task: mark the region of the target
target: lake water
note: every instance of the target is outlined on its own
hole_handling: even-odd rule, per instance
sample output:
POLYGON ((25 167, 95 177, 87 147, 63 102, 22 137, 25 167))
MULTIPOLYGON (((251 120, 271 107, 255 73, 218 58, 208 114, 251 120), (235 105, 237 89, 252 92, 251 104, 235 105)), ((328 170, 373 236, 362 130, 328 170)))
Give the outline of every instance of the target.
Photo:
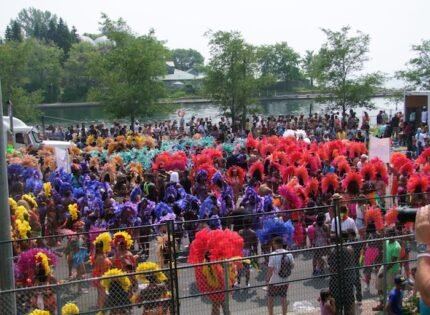
MULTIPOLYGON (((52 123, 62 125, 66 125, 75 124, 83 122, 90 123, 111 121, 109 115, 103 111, 102 107, 92 106, 86 107, 77 107, 45 108, 41 110, 45 116, 45 123, 52 123)), ((310 110, 310 106, 312 103, 312 112, 323 113, 327 111, 327 107, 323 104, 318 104, 311 100, 277 100, 275 101, 268 101, 262 102, 259 106, 259 113, 264 116, 291 115, 303 114, 308 115, 310 110)), ((178 119, 177 110, 182 110, 186 112, 186 120, 192 116, 199 117, 210 117, 213 121, 217 121, 221 115, 219 107, 213 104, 182 104, 180 105, 170 105, 170 109, 166 112, 159 113, 149 117, 139 117, 138 119, 142 122, 157 121, 178 119)), ((376 124, 376 116, 379 110, 385 110, 389 116, 397 111, 403 111, 403 104, 399 104, 397 110, 395 103, 388 98, 375 98, 371 101, 375 104, 375 109, 368 112, 371 117, 371 124, 376 124)), ((356 108, 355 110, 360 118, 365 109, 356 108)))

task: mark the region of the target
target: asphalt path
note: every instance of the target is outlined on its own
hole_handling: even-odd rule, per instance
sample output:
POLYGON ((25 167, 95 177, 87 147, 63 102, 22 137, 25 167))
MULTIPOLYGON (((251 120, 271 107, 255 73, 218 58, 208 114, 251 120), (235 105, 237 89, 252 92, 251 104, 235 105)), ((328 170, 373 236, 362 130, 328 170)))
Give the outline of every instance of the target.
MULTIPOLYGON (((289 304, 289 312, 304 314, 319 314, 319 308, 317 299, 322 288, 328 288, 329 282, 328 277, 312 278, 312 257, 310 252, 299 253, 295 258, 295 267, 289 280, 295 281, 290 284, 287 297, 289 304)), ((228 296, 230 314, 267 314, 267 308, 265 284, 265 273, 266 269, 263 264, 259 270, 251 269, 250 288, 245 288, 243 276, 242 281, 242 287, 237 289, 228 296)), ((183 252, 179 253, 179 267, 186 267, 178 269, 178 285, 181 314, 194 314, 199 315, 210 314, 211 308, 210 300, 206 297, 189 297, 199 294, 195 281, 193 267, 186 263, 186 247, 182 245, 183 252)), ((91 286, 91 281, 86 280, 80 285, 65 285, 57 296, 60 297, 59 306, 69 301, 77 304, 82 312, 94 310, 94 315, 96 311, 95 307, 97 296, 96 289, 91 286), (89 293, 83 293, 82 289, 86 289, 89 293)), ((56 279, 67 283, 68 270, 65 257, 60 257, 55 272, 56 279)), ((372 281, 370 292, 363 293, 364 304, 376 304, 377 295, 372 281)), ((149 261, 157 261, 155 254, 155 242, 152 242, 149 261)), ((275 314, 281 314, 281 307, 279 301, 275 301, 275 314)), ((132 314, 142 314, 142 308, 133 307, 132 314)), ((87 269, 87 276, 91 278, 91 270, 87 269)), ((358 311, 357 314, 367 314, 368 312, 362 312, 358 311)), ((260 263, 264 262, 261 257, 260 263)))

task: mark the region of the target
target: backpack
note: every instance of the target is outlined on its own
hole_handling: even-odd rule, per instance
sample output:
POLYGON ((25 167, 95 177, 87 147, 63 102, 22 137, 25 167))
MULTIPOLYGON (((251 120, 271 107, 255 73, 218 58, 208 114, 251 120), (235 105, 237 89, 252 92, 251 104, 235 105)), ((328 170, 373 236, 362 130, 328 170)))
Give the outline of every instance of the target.
POLYGON ((291 262, 289 258, 288 256, 287 258, 287 253, 285 253, 284 255, 283 253, 281 260, 281 265, 278 274, 281 278, 286 278, 290 276, 291 274, 291 262))

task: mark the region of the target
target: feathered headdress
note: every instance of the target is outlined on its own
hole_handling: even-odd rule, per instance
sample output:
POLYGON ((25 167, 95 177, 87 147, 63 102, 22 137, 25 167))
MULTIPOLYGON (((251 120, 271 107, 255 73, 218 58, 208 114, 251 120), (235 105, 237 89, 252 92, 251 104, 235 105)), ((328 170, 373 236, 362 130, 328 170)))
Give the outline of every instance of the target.
POLYGON ((107 279, 103 279, 99 282, 105 290, 109 292, 111 283, 115 281, 119 283, 124 291, 128 292, 131 286, 131 282, 127 275, 127 273, 120 270, 121 269, 114 268, 109 270, 103 274, 103 278, 107 279), (107 278, 105 277, 113 277, 115 278, 107 278), (114 277, 115 276, 120 276, 118 277, 114 277))
POLYGON ((160 269, 159 265, 153 262, 144 262, 137 265, 136 272, 139 273, 136 277, 138 280, 144 283, 149 283, 149 280, 144 276, 148 274, 152 274, 156 277, 157 283, 162 283, 167 281, 167 277, 165 275, 160 269))
POLYGON ((393 225, 397 222, 398 214, 398 212, 396 208, 394 207, 392 208, 386 212, 385 217, 385 221, 388 226, 393 225))
POLYGON ((388 171, 386 166, 383 161, 382 162, 379 158, 375 157, 370 162, 370 164, 372 164, 374 168, 375 172, 376 175, 380 175, 383 181, 388 185, 389 181, 388 171))
POLYGON ((333 173, 328 173, 322 178, 321 183, 322 192, 325 193, 326 193, 330 190, 332 190, 333 193, 336 192, 339 186, 339 180, 337 175, 333 173))
POLYGON ((21 253, 18 257, 15 270, 17 279, 23 279, 23 277, 27 277, 36 270, 37 264, 41 263, 44 268, 45 274, 49 274, 51 270, 50 270, 49 266, 55 266, 57 262, 56 255, 50 251, 46 249, 38 248, 34 248, 21 253))
POLYGON ((102 242, 103 246, 103 253, 105 254, 111 251, 111 244, 112 240, 111 236, 109 232, 106 232, 99 234, 95 240, 94 239, 93 245, 96 246, 96 244, 102 242))
POLYGON ((293 187, 291 187, 287 185, 280 185, 278 189, 278 194, 282 196, 286 209, 298 209, 302 207, 303 206, 303 202, 299 197, 293 187))
POLYGON ((343 180, 342 185, 343 189, 347 192, 352 195, 355 195, 359 194, 361 188, 363 183, 362 178, 360 174, 356 172, 352 172, 347 175, 347 177, 343 180))
POLYGON ((423 193, 427 191, 429 185, 427 177, 419 175, 420 174, 413 174, 409 179, 407 185, 407 192, 410 193, 423 193))
POLYGON ((419 156, 416 160, 416 164, 424 164, 428 161, 427 160, 430 156, 430 148, 428 148, 424 150, 419 156))
POLYGON ((279 236, 283 238, 285 243, 290 246, 293 244, 294 227, 290 220, 284 222, 280 219, 276 218, 274 219, 268 219, 263 222, 263 227, 256 231, 257 235, 259 239, 262 244, 268 244, 272 241, 274 237, 278 237, 279 236))
POLYGON ((275 146, 273 144, 267 143, 260 143, 260 151, 259 149, 260 155, 261 157, 265 158, 269 155, 275 151, 275 146))
POLYGON ((165 203, 164 202, 160 202, 155 206, 154 210, 154 214, 157 220, 169 213, 173 213, 173 212, 172 208, 165 203))
POLYGON ((312 179, 308 180, 306 187, 305 186, 306 194, 309 196, 311 193, 313 196, 317 196, 319 192, 319 183, 317 179, 315 178, 310 178, 312 179))
POLYGON ((16 202, 13 198, 9 197, 9 207, 11 211, 11 213, 15 213, 16 210, 18 206, 16 202))
POLYGON ((256 178, 258 180, 262 180, 264 177, 264 166, 262 162, 261 161, 257 161, 253 163, 248 172, 248 176, 256 178))
POLYGON ((50 182, 45 182, 43 185, 43 191, 46 197, 48 198, 52 197, 51 196, 52 187, 50 182))
POLYGON ((33 311, 28 314, 29 315, 50 315, 50 312, 45 310, 35 309, 33 311))
POLYGON ((235 257, 243 257, 243 250, 244 242, 241 236, 236 232, 230 231, 229 229, 221 230, 212 230, 204 229, 196 233, 196 236, 190 246, 190 253, 188 258, 188 262, 194 264, 205 262, 208 258, 212 261, 218 261, 235 257))
POLYGON ((229 168, 227 172, 227 180, 231 185, 231 180, 234 176, 233 175, 234 171, 236 171, 239 178, 239 179, 241 186, 244 182, 245 178, 245 172, 241 167, 235 166, 233 166, 229 168))
POLYGON ((363 154, 367 153, 367 150, 365 144, 360 142, 349 142, 349 157, 352 159, 359 157, 363 154))
POLYGON ((75 202, 75 204, 70 204, 68 207, 69 214, 72 221, 74 221, 78 220, 79 216, 79 213, 78 206, 75 202))
POLYGON ((391 159, 391 164, 392 164, 394 169, 400 169, 406 162, 411 161, 404 155, 406 154, 396 152, 392 154, 391 159))
POLYGON ((220 181, 222 182, 224 181, 223 177, 219 171, 217 171, 213 176, 211 182, 212 180, 212 184, 215 184, 220 181))
POLYGON ((375 225, 377 230, 379 231, 383 230, 384 226, 383 218, 381 210, 377 207, 372 207, 366 211, 365 218, 365 222, 366 226, 371 220, 375 225))
POLYGON ((127 167, 130 173, 132 173, 136 174, 140 176, 143 176, 143 167, 141 163, 137 162, 131 162, 127 167))
POLYGON ((80 311, 77 305, 69 302, 70 303, 67 303, 62 307, 61 312, 62 315, 77 315, 81 312, 80 311))
POLYGON ((408 160, 407 160, 400 166, 399 170, 400 174, 406 175, 409 176, 414 172, 414 166, 412 161, 408 160))
POLYGON ((372 163, 366 163, 362 168, 360 172, 361 175, 365 181, 375 180, 375 175, 376 175, 374 167, 372 163))
POLYGON ((138 202, 139 201, 138 198, 140 196, 142 196, 142 191, 140 187, 140 185, 137 185, 132 191, 130 195, 130 201, 134 203, 138 202))
POLYGON ((36 200, 33 195, 28 194, 24 194, 22 197, 22 200, 25 200, 29 205, 32 209, 37 208, 38 204, 37 204, 36 200))
POLYGON ((15 212, 16 219, 23 221, 24 221, 29 214, 27 209, 23 206, 21 205, 16 207, 15 212))
POLYGON ((130 249, 133 244, 134 240, 133 242, 132 238, 129 233, 124 231, 120 231, 120 232, 115 233, 113 238, 115 246, 118 246, 121 240, 126 242, 126 245, 127 249, 130 249))
POLYGON ((304 186, 306 185, 309 179, 309 175, 307 170, 304 166, 300 166, 295 169, 295 175, 298 179, 301 185, 304 186))
POLYGON ((257 149, 259 145, 259 141, 254 138, 252 134, 253 133, 249 133, 247 139, 245 143, 245 147, 246 149, 250 148, 253 149, 257 149))
POLYGON ((23 220, 16 219, 15 221, 15 225, 17 230, 19 234, 20 239, 27 239, 28 237, 28 232, 32 231, 31 230, 31 226, 30 225, 27 221, 23 220))

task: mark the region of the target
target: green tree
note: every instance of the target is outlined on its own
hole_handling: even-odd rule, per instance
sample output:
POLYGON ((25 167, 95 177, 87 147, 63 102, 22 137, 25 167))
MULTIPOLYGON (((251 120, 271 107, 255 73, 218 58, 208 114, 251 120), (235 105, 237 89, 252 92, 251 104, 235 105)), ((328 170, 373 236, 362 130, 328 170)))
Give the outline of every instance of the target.
POLYGON ((272 82, 268 77, 257 77, 258 67, 256 52, 256 48, 246 42, 239 32, 225 32, 219 31, 214 33, 210 32, 208 33, 211 58, 207 67, 207 74, 204 83, 207 93, 214 102, 220 105, 225 114, 230 116, 234 124, 240 116, 242 125, 243 126, 251 105, 255 103, 254 97, 260 88, 272 82))
MULTIPOLYGON (((51 42, 55 43, 58 47, 62 49, 64 53, 64 57, 67 58, 71 45, 78 41, 76 31, 74 27, 71 32, 62 18, 60 18, 48 11, 43 11, 33 8, 21 10, 18 14, 18 17, 10 23, 9 27, 11 30, 15 40, 16 36, 14 30, 18 26, 23 29, 27 38, 35 38, 48 43, 51 42)), ((21 41, 24 36, 22 31, 21 41)))
POLYGON ((299 80, 300 78, 300 55, 296 52, 285 42, 281 42, 273 45, 267 45, 259 47, 257 52, 258 54, 258 61, 262 75, 272 75, 279 81, 285 82, 299 80))
POLYGON ((24 48, 28 51, 27 62, 27 67, 25 73, 27 81, 24 87, 27 91, 32 92, 41 90, 44 98, 44 102, 54 102, 58 101, 60 94, 60 90, 63 73, 63 69, 61 65, 61 61, 63 57, 63 51, 54 45, 45 44, 35 39, 29 39, 23 42, 24 48))
POLYGON ((302 63, 302 67, 304 75, 309 81, 310 86, 313 87, 313 83, 315 75, 314 58, 314 51, 306 50, 305 54, 301 61, 302 63))
POLYGON ((339 31, 334 31, 327 29, 322 30, 327 37, 327 40, 322 46, 318 54, 315 58, 315 66, 316 78, 323 93, 325 93, 324 100, 331 109, 341 109, 344 114, 348 108, 360 107, 371 108, 374 106, 371 100, 372 95, 380 88, 383 81, 383 76, 379 73, 360 75, 368 58, 370 36, 358 31, 355 37, 350 35, 350 27, 344 27, 339 31))
POLYGON ((91 76, 90 69, 91 64, 99 57, 99 50, 91 44, 84 42, 73 44, 69 53, 69 57, 64 65, 64 79, 63 83, 64 89, 62 97, 62 101, 83 101, 87 99, 87 95, 91 87, 94 87, 94 78, 91 76))
POLYGON ((14 115, 17 117, 29 122, 34 121, 38 118, 39 112, 34 105, 41 103, 43 99, 42 92, 41 90, 30 92, 23 88, 30 80, 27 74, 27 72, 29 65, 29 58, 30 52, 24 43, 16 42, 12 42, 8 42, 0 46, 0 75, 3 95, 3 99, 11 99, 14 105, 14 115))
POLYGON ((154 104, 164 93, 164 85, 160 78, 166 73, 166 63, 169 52, 162 42, 157 39, 152 31, 147 35, 137 37, 130 32, 128 27, 123 20, 113 21, 103 14, 102 18, 101 29, 115 44, 92 63, 91 74, 97 79, 97 86, 91 90, 90 97, 101 102, 107 111, 117 118, 131 117, 132 127, 136 117, 150 115, 160 110, 160 106, 154 104))
POLYGON ((15 21, 18 22, 25 32, 27 37, 33 37, 45 40, 49 28, 49 24, 51 21, 57 24, 57 16, 48 11, 44 11, 37 9, 33 7, 29 7, 31 8, 21 10, 18 15, 15 21))
POLYGON ((24 37, 23 38, 23 33, 20 24, 15 21, 14 21, 8 26, 7 27, 5 33, 5 37, 6 41, 15 41, 22 42, 24 37))
POLYGON ((421 44, 412 46, 413 51, 418 55, 408 61, 406 70, 398 71, 396 74, 397 77, 406 80, 408 88, 421 89, 427 90, 430 89, 430 40, 422 40, 421 44))
POLYGON ((171 53, 172 59, 174 63, 176 68, 180 70, 186 71, 193 68, 197 68, 203 66, 204 62, 204 57, 197 51, 193 49, 175 49, 171 51, 171 53))

